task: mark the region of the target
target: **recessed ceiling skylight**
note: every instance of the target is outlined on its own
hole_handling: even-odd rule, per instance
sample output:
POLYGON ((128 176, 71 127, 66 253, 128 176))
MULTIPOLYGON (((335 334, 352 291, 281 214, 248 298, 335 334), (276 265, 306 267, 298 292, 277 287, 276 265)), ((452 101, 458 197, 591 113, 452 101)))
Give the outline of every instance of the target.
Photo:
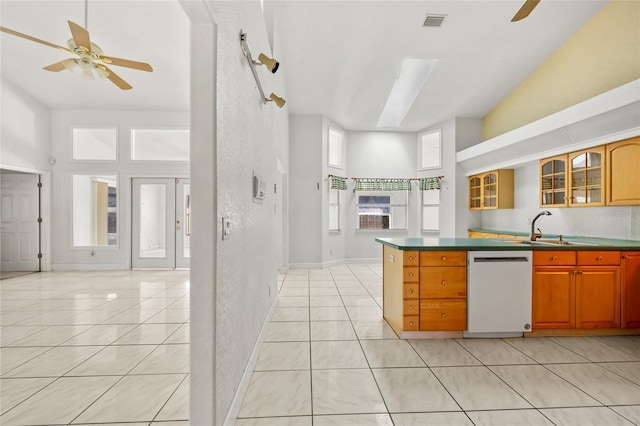
POLYGON ((403 61, 399 75, 394 84, 381 115, 377 124, 378 127, 391 127, 396 128, 400 126, 413 103, 422 89, 429 75, 437 63, 437 60, 426 60, 405 58, 403 61))

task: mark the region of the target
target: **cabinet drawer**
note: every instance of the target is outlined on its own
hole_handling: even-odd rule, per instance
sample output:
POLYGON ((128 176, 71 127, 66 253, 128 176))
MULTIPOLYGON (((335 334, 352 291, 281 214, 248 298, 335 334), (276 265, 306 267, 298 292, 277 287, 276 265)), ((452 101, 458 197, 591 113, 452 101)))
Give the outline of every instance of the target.
POLYGON ((403 318, 403 331, 418 331, 419 329, 419 316, 415 315, 405 315, 403 318))
POLYGON ((419 266, 419 256, 418 251, 405 251, 403 254, 403 265, 406 266, 419 266))
POLYGON ((406 299, 418 299, 419 295, 419 284, 417 283, 413 283, 411 284, 404 284, 403 287, 403 298, 406 299))
POLYGON ((420 298, 466 298, 466 293, 467 267, 424 267, 420 269, 420 298))
POLYGON ((576 251, 533 251, 533 265, 548 265, 552 266, 557 265, 576 265, 576 251))
POLYGON ((420 266, 467 266, 467 255, 466 251, 422 251, 420 254, 420 266))
POLYGON ((419 313, 419 300, 417 299, 405 299, 403 302, 403 313, 405 316, 408 315, 418 315, 419 313))
POLYGON ((578 265, 582 266, 585 265, 620 265, 620 251, 578 251, 577 254, 578 265))
POLYGON ((433 300, 420 300, 420 331, 461 331, 466 330, 466 300, 454 299, 437 299, 433 300))
POLYGON ((405 266, 403 269, 403 280, 405 283, 416 282, 419 280, 420 268, 416 266, 414 267, 409 267, 405 266))

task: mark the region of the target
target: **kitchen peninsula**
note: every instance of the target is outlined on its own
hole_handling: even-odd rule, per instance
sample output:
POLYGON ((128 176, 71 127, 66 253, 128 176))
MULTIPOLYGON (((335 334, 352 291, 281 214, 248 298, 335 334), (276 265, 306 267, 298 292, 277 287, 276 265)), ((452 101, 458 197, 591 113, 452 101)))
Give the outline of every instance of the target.
POLYGON ((543 239, 534 242, 520 239, 476 238, 375 238, 383 247, 383 309, 385 319, 401 338, 452 337, 500 337, 510 335, 554 335, 633 334, 640 333, 640 241, 579 237, 565 237, 560 239, 543 239), (493 329, 491 324, 503 324, 501 315, 519 304, 529 309, 529 321, 520 321, 511 328, 493 329), (488 326, 476 324, 477 319, 495 315, 495 321, 485 320, 488 326), (476 262, 485 268, 483 274, 473 267, 476 262), (482 315, 474 315, 478 308, 482 315), (500 281, 503 287, 494 287, 500 281), (513 286, 521 289, 514 293, 513 286))

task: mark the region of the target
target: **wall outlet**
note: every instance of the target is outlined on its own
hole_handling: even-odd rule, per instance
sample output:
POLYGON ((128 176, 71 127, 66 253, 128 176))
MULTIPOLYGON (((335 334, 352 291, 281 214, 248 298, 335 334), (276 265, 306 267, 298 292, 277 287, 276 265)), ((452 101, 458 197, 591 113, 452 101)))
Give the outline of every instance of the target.
POLYGON ((532 223, 532 219, 533 218, 529 217, 527 219, 527 225, 531 225, 532 223))

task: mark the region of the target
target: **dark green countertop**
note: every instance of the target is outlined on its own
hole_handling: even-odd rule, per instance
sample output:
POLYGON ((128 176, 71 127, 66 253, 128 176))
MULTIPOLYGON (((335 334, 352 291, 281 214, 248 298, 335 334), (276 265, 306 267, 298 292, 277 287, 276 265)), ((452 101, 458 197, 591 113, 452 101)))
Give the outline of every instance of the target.
MULTIPOLYGON (((486 238, 430 238, 375 238, 378 242, 400 250, 454 250, 477 251, 526 250, 603 250, 611 251, 616 250, 640 250, 640 241, 584 237, 564 237, 565 241, 573 244, 562 245, 556 244, 528 244, 509 242, 517 240, 486 238)), ((550 239, 545 235, 543 239, 550 239)))

